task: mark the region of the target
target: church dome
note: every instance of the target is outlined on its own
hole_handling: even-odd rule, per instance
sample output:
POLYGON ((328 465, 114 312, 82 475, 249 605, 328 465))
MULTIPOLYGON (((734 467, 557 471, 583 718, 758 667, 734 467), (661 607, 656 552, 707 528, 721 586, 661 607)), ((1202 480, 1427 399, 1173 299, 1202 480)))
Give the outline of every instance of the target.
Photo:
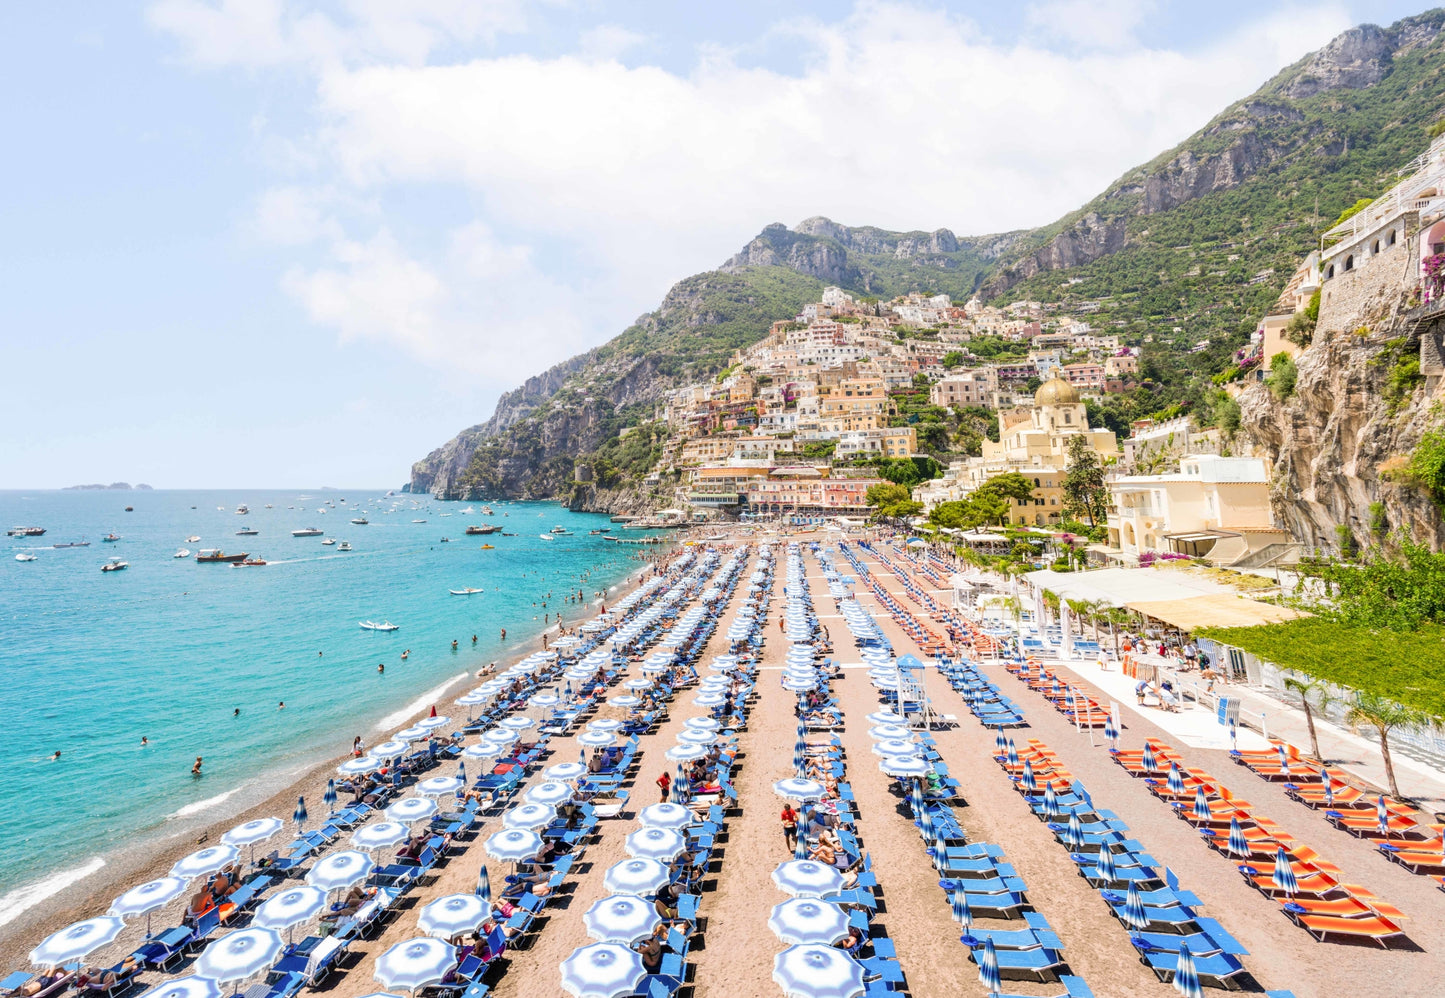
POLYGON ((1055 373, 1050 379, 1041 385, 1035 394, 1035 405, 1040 406, 1067 404, 1076 404, 1081 400, 1076 388, 1055 373))

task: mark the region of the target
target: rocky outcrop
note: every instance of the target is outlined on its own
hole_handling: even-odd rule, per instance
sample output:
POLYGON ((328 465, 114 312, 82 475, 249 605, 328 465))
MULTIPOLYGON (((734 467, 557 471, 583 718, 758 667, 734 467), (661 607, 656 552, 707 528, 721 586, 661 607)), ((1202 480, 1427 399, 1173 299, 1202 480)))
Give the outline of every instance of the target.
POLYGON ((1007 272, 985 286, 984 293, 990 296, 1000 293, 1013 284, 1046 270, 1060 270, 1088 263, 1123 249, 1127 234, 1126 221, 1123 217, 1106 220, 1094 212, 1090 212, 1043 246, 1019 260, 1007 272))
POLYGON ((1388 71, 1395 46, 1392 34, 1375 25, 1363 25, 1344 32, 1318 51, 1307 57, 1299 73, 1281 88, 1282 94, 1295 99, 1305 99, 1324 91, 1343 88, 1356 89, 1372 85, 1382 79, 1388 71))

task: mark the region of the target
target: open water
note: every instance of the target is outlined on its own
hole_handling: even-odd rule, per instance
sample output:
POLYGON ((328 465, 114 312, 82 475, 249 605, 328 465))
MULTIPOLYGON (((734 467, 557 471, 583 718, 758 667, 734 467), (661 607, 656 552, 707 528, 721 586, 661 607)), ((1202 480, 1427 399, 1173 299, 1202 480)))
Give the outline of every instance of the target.
POLYGON ((492 503, 493 517, 481 515, 483 505, 349 491, 152 491, 0 492, 0 524, 47 527, 43 538, 0 538, 0 896, 0 910, 13 912, 98 867, 109 851, 180 832, 252 805, 322 759, 345 753, 358 733, 368 742, 434 701, 443 713, 466 686, 462 678, 492 660, 505 661, 543 628, 543 614, 561 610, 569 621, 589 614, 594 593, 620 585, 650 548, 614 544, 586 532, 612 525, 605 516, 573 513, 554 503, 492 503), (205 546, 266 558, 264 568, 196 563, 193 554, 205 546), (465 526, 489 522, 517 535, 464 536, 465 526), (366 618, 397 623, 401 630, 383 634, 358 627, 366 618), (100 566, 116 555, 130 563, 125 571, 101 573, 100 566), (576 533, 545 542, 538 536, 558 524, 576 533), (321 545, 324 537, 351 541, 351 553, 321 545), (314 526, 325 536, 293 538, 291 530, 314 526), (51 545, 85 538, 91 546, 58 550, 51 545), (481 595, 452 596, 449 588, 484 588, 481 595), (197 755, 204 756, 203 778, 189 775, 197 755), (36 554, 34 563, 14 560, 21 550, 36 554), (585 604, 564 601, 581 589, 585 604), (369 525, 350 523, 361 512, 369 525))

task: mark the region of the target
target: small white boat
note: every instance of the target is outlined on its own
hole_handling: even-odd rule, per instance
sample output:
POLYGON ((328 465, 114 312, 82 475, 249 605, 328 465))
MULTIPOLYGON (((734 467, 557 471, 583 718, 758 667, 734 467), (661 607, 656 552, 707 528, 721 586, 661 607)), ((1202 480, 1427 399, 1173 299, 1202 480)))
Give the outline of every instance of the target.
POLYGON ((553 534, 548 533, 544 533, 539 535, 540 539, 546 541, 550 541, 554 540, 553 534))
POLYGON ((337 550, 347 552, 351 551, 352 547, 348 541, 341 541, 337 546, 337 550))
POLYGON ((417 524, 424 524, 428 521, 425 519, 415 519, 410 522, 417 524))
POLYGON ((320 543, 324 546, 333 546, 337 544, 337 541, 333 538, 326 538, 320 543))
POLYGON ((250 511, 247 505, 241 503, 234 512, 238 515, 247 515, 250 511))
POLYGON ((324 532, 318 528, 313 527, 309 527, 291 531, 291 536, 299 538, 304 537, 321 536, 324 532))
POLYGON ((191 557, 191 551, 185 548, 181 548, 172 556, 177 559, 185 559, 191 557))
POLYGON ((198 543, 202 538, 198 535, 192 535, 186 538, 186 543, 198 543))
POLYGON ((569 535, 573 533, 562 526, 558 525, 551 530, 551 533, 555 535, 569 535))
POLYGON ((101 567, 101 572, 111 572, 123 570, 128 568, 128 563, 118 557, 111 559, 101 567))
POLYGON ((367 525, 369 521, 363 516, 359 516, 351 520, 351 523, 357 525, 367 525))
POLYGON ((22 552, 15 555, 15 560, 22 562, 32 562, 37 560, 37 558, 34 554, 26 552, 22 552))
POLYGON ((380 622, 375 622, 370 620, 360 621, 360 627, 367 630, 389 632, 395 631, 399 629, 399 625, 392 624, 388 621, 380 622))
POLYGON ((482 593, 484 590, 480 588, 469 588, 455 589, 449 590, 450 594, 457 596, 468 596, 482 593))

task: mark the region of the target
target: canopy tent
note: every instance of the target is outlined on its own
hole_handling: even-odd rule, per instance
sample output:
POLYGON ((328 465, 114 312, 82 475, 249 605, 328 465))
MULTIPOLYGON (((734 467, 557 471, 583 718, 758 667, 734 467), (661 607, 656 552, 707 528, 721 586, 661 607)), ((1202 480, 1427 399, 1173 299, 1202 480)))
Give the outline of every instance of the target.
POLYGON ((1200 595, 1183 599, 1130 602, 1129 609, 1159 620, 1185 631, 1192 631, 1205 626, 1223 627, 1250 626, 1290 620, 1309 615, 1293 609, 1265 603, 1228 593, 1200 595))
POLYGON ((1206 594, 1224 594, 1234 597, 1234 590, 1213 581, 1179 572, 1153 569, 1113 568, 1074 573, 1063 573, 1045 570, 1027 573, 1022 577, 1036 587, 1049 590, 1066 600, 1101 601, 1116 606, 1126 606, 1138 601, 1160 602, 1182 600, 1206 594))

